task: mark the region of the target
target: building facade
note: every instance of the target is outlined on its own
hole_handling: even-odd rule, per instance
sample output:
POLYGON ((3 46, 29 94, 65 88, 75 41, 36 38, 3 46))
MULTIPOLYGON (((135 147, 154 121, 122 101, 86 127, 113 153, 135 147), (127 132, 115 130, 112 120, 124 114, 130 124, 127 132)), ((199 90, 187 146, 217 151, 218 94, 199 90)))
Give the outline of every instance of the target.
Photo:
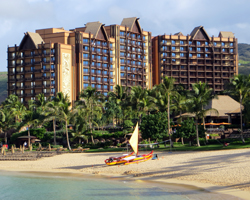
POLYGON ((144 31, 141 27, 139 22, 139 18, 132 17, 134 18, 127 18, 123 19, 121 25, 115 25, 105 26, 106 31, 109 36, 115 39, 115 52, 117 71, 116 75, 116 79, 118 80, 117 84, 128 87, 135 86, 140 86, 143 88, 152 88, 153 83, 152 80, 152 61, 151 36, 151 32, 144 31))
POLYGON ((228 80, 238 73, 238 47, 237 40, 232 32, 220 32, 218 37, 210 37, 202 26, 194 28, 190 35, 185 36, 180 32, 173 35, 160 35, 153 38, 152 41, 153 56, 152 60, 153 64, 153 85, 161 83, 163 76, 175 77, 175 84, 182 84, 187 89, 191 89, 191 85, 200 81, 208 83, 209 87, 214 89, 215 93, 224 90, 224 83, 230 81, 228 80))
POLYGON ((109 91, 113 91, 115 85, 129 86, 128 87, 140 85, 144 88, 152 88, 152 72, 151 49, 151 33, 141 30, 138 18, 127 18, 123 20, 121 25, 114 25, 106 26, 99 22, 94 22, 88 23, 83 27, 73 29, 68 31, 61 28, 53 28, 36 30, 36 33, 26 32, 19 46, 8 47, 8 95, 13 94, 18 95, 21 101, 25 103, 34 98, 42 92, 46 97, 53 96, 60 91, 68 95, 70 101, 75 101, 82 90, 89 86, 95 88, 106 96, 109 91))

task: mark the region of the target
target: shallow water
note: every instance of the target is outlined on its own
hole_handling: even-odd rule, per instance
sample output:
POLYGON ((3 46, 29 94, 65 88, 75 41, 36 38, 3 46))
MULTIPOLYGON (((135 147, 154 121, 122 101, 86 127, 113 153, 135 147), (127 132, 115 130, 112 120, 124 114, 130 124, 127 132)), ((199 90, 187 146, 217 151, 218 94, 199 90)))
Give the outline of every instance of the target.
POLYGON ((212 193, 198 189, 192 189, 185 187, 179 187, 168 184, 160 184, 151 182, 135 181, 131 181, 123 179, 95 178, 93 176, 79 175, 73 175, 58 173, 59 174, 41 173, 30 173, 0 172, 0 199, 7 200, 17 199, 20 200, 51 200, 49 199, 58 200, 65 200, 72 199, 76 200, 81 199, 100 199, 104 200, 113 199, 121 200, 126 199, 134 199, 138 200, 141 199, 145 200, 150 199, 168 199, 170 200, 203 199, 207 200, 214 199, 220 200, 239 199, 232 196, 212 193))

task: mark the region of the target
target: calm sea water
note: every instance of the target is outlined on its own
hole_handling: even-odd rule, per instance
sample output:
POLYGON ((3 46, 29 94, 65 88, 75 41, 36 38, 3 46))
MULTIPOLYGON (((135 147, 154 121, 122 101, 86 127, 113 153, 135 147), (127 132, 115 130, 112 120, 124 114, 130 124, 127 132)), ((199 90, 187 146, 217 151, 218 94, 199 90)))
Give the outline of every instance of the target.
POLYGON ((179 187, 173 187, 169 185, 138 181, 129 181, 120 179, 94 178, 77 175, 71 176, 60 174, 52 174, 36 173, 24 174, 5 172, 0 172, 0 200, 11 200, 15 199, 22 200, 67 200, 72 199, 76 200, 81 199, 94 199, 108 200, 112 199, 123 200, 129 199, 130 200, 136 199, 137 200, 143 199, 144 200, 151 199, 149 200, 166 199, 170 200, 203 199, 207 200, 214 199, 221 200, 238 199, 231 196, 216 194, 189 188, 179 187))

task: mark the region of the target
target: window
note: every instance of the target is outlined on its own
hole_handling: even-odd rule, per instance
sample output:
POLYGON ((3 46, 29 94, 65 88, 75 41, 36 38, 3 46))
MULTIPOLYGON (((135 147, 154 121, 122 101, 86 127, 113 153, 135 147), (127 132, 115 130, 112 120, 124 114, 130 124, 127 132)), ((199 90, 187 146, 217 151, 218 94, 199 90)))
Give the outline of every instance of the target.
POLYGON ((95 66, 95 62, 91 62, 93 63, 90 65, 95 66))
POLYGON ((101 63, 97 63, 97 67, 101 67, 101 63))
POLYGON ((175 57, 177 55, 174 53, 172 53, 172 57, 175 57))
POLYGON ((94 74, 95 72, 94 68, 93 70, 92 68, 91 73, 94 74))
POLYGON ((223 47, 222 52, 225 52, 225 49, 223 47))
POLYGON ((53 70, 55 69, 55 65, 53 63, 51 66, 52 71, 53 70))
POLYGON ((205 48, 205 51, 209 51, 209 49, 207 48, 205 48))
POLYGON ((95 88, 95 84, 91 84, 91 87, 94 88, 95 88))
POLYGON ((176 59, 172 59, 172 62, 176 62, 176 59))
MULTIPOLYGON (((34 64, 35 60, 36 59, 31 59, 31 64, 34 64)), ((46 58, 45 57, 45 59, 46 59, 46 58)), ((46 61, 45 60, 45 62, 46 62, 46 61)))
POLYGON ((108 67, 107 63, 103 63, 103 67, 106 68, 108 67))
POLYGON ((43 54, 47 55, 46 54, 46 50, 43 50, 43 54))
POLYGON ((122 66, 120 67, 121 71, 124 71, 126 69, 124 68, 126 67, 122 66))
POLYGON ((89 56, 89 54, 83 54, 83 56, 86 60, 89 56))
POLYGON ((125 32, 124 31, 120 31, 120 35, 123 36, 125 36, 125 32))
POLYGON ((185 69, 185 66, 181 66, 181 69, 185 69))
POLYGON ((180 53, 180 57, 184 57, 184 53, 180 53))
POLYGON ((83 42, 84 43, 86 44, 89 43, 89 39, 85 39, 84 37, 83 42))
POLYGON ((193 44, 192 43, 192 41, 189 41, 189 45, 193 44))
POLYGON ((192 54, 189 54, 189 57, 192 57, 192 54))
POLYGON ((200 52, 201 50, 201 48, 197 48, 197 51, 200 52))
POLYGON ((125 39, 121 38, 120 39, 120 43, 125 43, 125 39))
POLYGON ((121 77, 124 77, 126 75, 123 73, 121 73, 121 77))
POLYGON ((217 44, 218 43, 214 42, 214 46, 217 46, 217 44))
POLYGON ((205 54, 205 57, 208 57, 208 54, 205 54))
POLYGON ((201 54, 197 54, 197 57, 200 58, 201 56, 201 54))
POLYGON ((101 53, 101 49, 99 48, 97 48, 97 52, 100 53, 101 53))
POLYGON ((46 73, 43 73, 43 77, 46 77, 46 73))
POLYGON ((95 77, 91 77, 91 81, 95 81, 96 80, 95 77))
POLYGON ((89 76, 84 76, 84 80, 88 80, 89 78, 89 76))
POLYGON ((208 44, 208 42, 205 42, 206 47, 208 44))
POLYGON ((105 84, 103 87, 104 90, 107 90, 108 88, 107 84, 106 86, 105 84))
POLYGON ((51 81, 51 85, 54 86, 55 85, 55 81, 53 81, 55 80, 51 81))
POLYGON ((51 77, 55 77, 55 73, 51 73, 51 77))
POLYGON ((95 59, 95 55, 92 55, 92 59, 95 59))
POLYGON ((175 40, 172 40, 171 43, 174 44, 175 44, 175 40))
POLYGON ((84 83, 84 88, 87 88, 88 87, 88 83, 84 83))
POLYGON ((97 41, 96 44, 97 46, 101 46, 101 42, 99 41, 97 41))
POLYGON ((223 42, 222 41, 221 46, 225 46, 225 43, 223 42))
POLYGON ((180 51, 184 51, 184 47, 180 47, 180 51))
POLYGON ((110 90, 113 91, 113 86, 110 86, 110 90))
POLYGON ((230 49, 230 53, 233 53, 235 51, 232 49, 230 49))
POLYGON ((83 61, 83 65, 85 66, 89 66, 89 62, 87 61, 83 61))
POLYGON ((180 44, 183 45, 184 43, 184 41, 180 41, 180 44))
POLYGON ((101 85, 97 85, 97 89, 101 89, 101 85))
POLYGON ((86 51, 90 50, 89 49, 89 47, 87 46, 83 46, 83 50, 86 51))
POLYGON ((197 42, 197 46, 200 46, 200 42, 198 40, 197 42))
POLYGON ((103 71, 103 75, 107 75, 108 74, 107 71, 103 71))
POLYGON ((103 78, 103 81, 106 82, 109 80, 107 78, 103 78))
MULTIPOLYGON (((34 67, 31 67, 31 72, 35 71, 34 70, 34 67)), ((44 71, 46 67, 47 66, 43 66, 44 71), (45 67, 45 68, 44 69, 44 67, 45 67)), ((21 68, 21 73, 23 70, 22 69, 24 68, 21 68)))
POLYGON ((233 43, 230 43, 230 47, 233 47, 233 43))
POLYGON ((107 61, 107 57, 105 55, 103 58, 104 61, 107 61))
POLYGON ((189 51, 192 51, 194 49, 191 47, 189 47, 189 51))
POLYGON ((171 50, 172 48, 172 50, 176 50, 176 47, 172 46, 171 50))
POLYGON ((125 62, 125 60, 124 59, 120 59, 120 61, 123 65, 125 62))
POLYGON ((89 71, 89 70, 85 68, 83 69, 84 73, 88 73, 89 71))
POLYGON ((51 91, 51 93, 55 93, 55 88, 52 88, 51 91))

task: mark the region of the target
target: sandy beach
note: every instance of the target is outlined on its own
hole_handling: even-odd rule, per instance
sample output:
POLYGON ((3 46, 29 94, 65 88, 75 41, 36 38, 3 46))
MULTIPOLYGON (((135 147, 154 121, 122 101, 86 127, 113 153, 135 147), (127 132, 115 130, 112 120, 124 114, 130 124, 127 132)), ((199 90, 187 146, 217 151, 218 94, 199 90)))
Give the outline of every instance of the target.
POLYGON ((149 160, 149 161, 137 164, 114 166, 106 166, 104 160, 110 156, 119 156, 123 154, 121 152, 113 153, 67 153, 53 157, 43 158, 36 161, 0 161, 0 170, 15 171, 65 172, 101 175, 109 176, 121 176, 125 178, 147 180, 163 181, 168 183, 185 184, 200 187, 213 192, 217 192, 234 195, 244 199, 250 199, 250 149, 243 149, 239 150, 208 151, 204 152, 154 152, 158 154, 158 160, 149 160))

